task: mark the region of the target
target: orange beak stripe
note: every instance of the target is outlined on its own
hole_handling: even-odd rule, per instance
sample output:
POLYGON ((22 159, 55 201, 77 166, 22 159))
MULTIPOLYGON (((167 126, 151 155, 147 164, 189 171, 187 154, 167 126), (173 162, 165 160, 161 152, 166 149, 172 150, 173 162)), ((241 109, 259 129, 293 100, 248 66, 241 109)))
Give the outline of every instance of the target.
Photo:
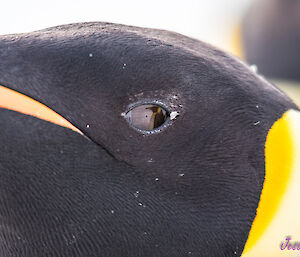
POLYGON ((78 133, 83 134, 81 131, 74 126, 68 121, 60 115, 48 107, 41 103, 27 96, 15 91, 0 85, 0 108, 11 110, 28 115, 34 116, 35 117, 58 125, 64 127, 68 128, 78 133))

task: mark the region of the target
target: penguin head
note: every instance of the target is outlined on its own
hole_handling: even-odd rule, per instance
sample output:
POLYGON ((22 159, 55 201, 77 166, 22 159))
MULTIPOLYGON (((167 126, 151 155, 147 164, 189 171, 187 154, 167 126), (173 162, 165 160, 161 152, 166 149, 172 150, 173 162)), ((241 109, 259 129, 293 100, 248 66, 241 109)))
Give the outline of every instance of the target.
POLYGON ((0 248, 3 255, 25 253, 29 256, 152 256, 240 256, 247 240, 257 209, 265 177, 265 144, 268 133, 274 123, 288 110, 297 108, 282 92, 257 75, 237 59, 202 42, 171 32, 104 23, 82 23, 56 27, 26 34, 0 36, 0 82, 4 99, 10 94, 24 98, 15 102, 12 107, 0 102, 1 128, 0 132, 1 146, 0 164, 1 178, 1 206, 0 213, 3 218, 0 248), (17 107, 25 98, 38 108, 47 108, 46 114, 23 106, 17 107), (50 108, 54 117, 49 119, 50 108))

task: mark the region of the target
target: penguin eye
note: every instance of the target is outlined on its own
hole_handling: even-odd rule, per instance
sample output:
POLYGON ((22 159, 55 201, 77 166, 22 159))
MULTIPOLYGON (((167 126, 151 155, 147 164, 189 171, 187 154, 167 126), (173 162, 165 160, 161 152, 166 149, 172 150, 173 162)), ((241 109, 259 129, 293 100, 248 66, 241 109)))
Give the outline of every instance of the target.
POLYGON ((150 131, 162 126, 169 116, 169 113, 164 109, 161 106, 149 104, 147 105, 142 105, 138 106, 127 112, 125 116, 128 122, 134 127, 140 130, 143 130, 150 131))

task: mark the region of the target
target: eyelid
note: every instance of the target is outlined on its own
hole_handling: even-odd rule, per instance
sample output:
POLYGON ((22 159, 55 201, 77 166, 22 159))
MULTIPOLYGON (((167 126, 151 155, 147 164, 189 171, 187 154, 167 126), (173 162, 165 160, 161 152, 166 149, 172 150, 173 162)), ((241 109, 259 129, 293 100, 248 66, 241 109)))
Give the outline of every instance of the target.
POLYGON ((150 99, 143 99, 145 100, 141 100, 134 103, 130 104, 129 105, 125 111, 121 115, 123 116, 130 111, 135 108, 142 105, 156 105, 162 108, 168 112, 166 113, 170 113, 171 112, 169 108, 163 101, 150 99))

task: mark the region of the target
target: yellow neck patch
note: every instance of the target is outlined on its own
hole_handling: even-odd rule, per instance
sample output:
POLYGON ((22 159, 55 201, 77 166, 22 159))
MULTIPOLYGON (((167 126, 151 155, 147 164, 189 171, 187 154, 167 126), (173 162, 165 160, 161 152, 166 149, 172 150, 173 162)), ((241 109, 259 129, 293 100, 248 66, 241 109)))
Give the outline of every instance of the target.
POLYGON ((11 110, 35 117, 70 129, 81 134, 82 132, 61 116, 57 113, 48 107, 41 103, 29 97, 15 91, 7 88, 0 85, 0 108, 11 110))
POLYGON ((268 134, 265 146, 265 179, 256 217, 253 223, 242 257, 257 257, 266 256, 270 257, 285 256, 300 256, 300 251, 290 250, 281 250, 280 247, 285 240, 287 236, 291 236, 293 242, 300 242, 300 146, 300 112, 290 110, 284 114, 282 118, 275 122, 268 134))

